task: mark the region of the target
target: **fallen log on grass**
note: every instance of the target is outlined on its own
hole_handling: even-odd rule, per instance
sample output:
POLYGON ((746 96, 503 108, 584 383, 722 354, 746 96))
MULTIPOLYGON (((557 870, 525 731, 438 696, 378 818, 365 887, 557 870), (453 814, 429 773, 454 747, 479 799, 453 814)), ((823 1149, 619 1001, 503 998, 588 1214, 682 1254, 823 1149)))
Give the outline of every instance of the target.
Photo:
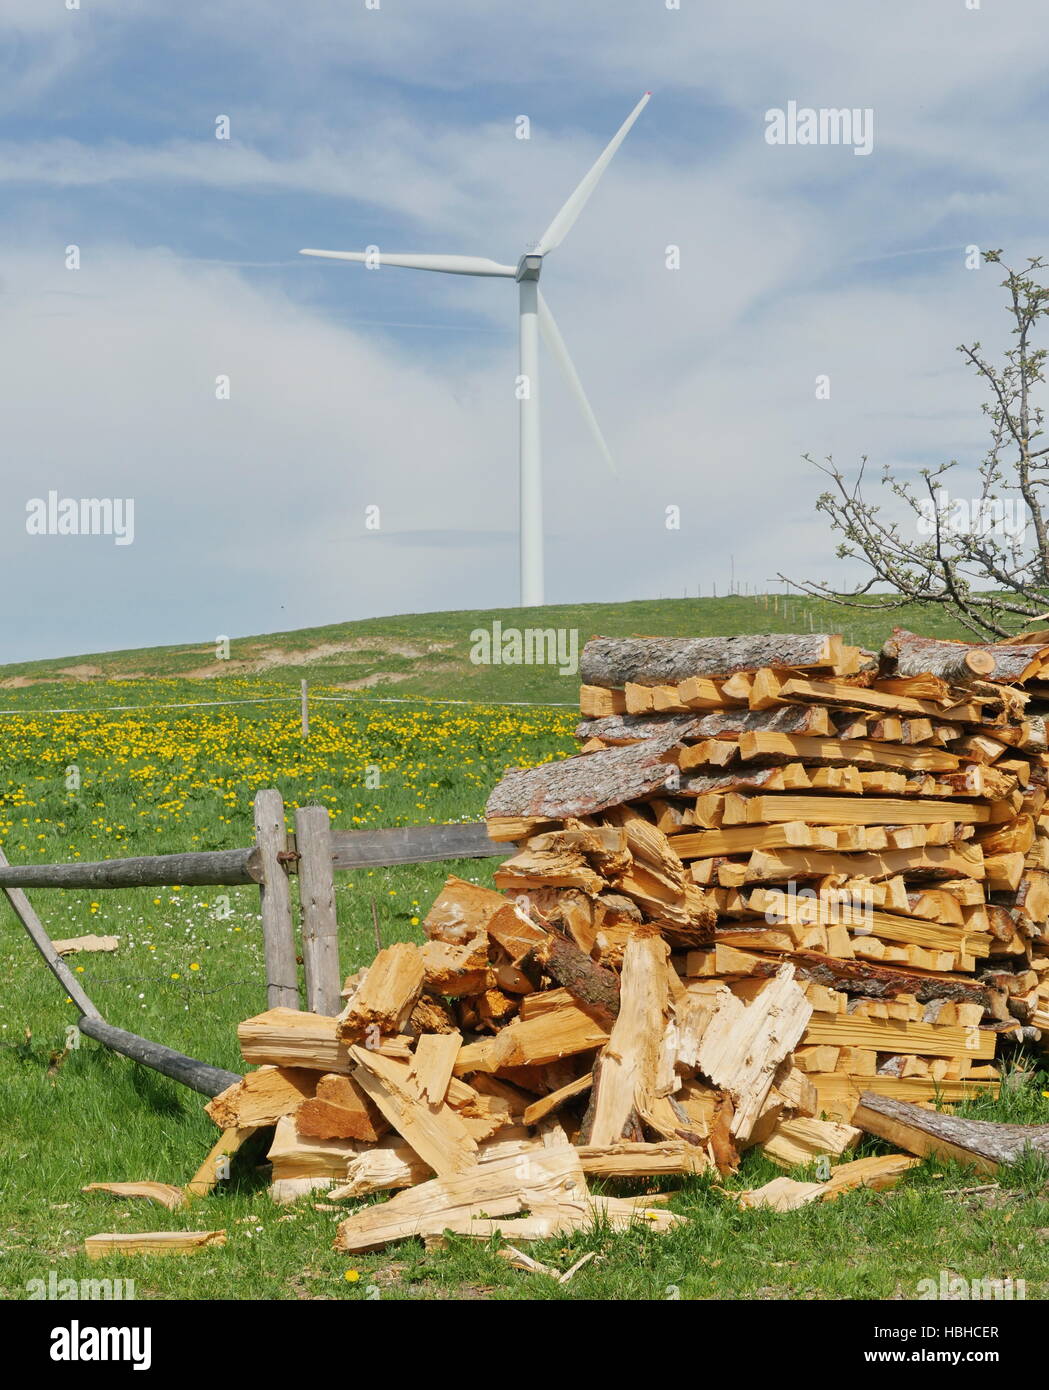
POLYGON ((1049 1160, 1049 1126, 1030 1126, 994 1123, 933 1112, 922 1107, 864 1091, 853 1117, 853 1124, 916 1155, 952 1158, 986 1172, 996 1172, 1001 1164, 1015 1162, 1030 1152, 1049 1160))

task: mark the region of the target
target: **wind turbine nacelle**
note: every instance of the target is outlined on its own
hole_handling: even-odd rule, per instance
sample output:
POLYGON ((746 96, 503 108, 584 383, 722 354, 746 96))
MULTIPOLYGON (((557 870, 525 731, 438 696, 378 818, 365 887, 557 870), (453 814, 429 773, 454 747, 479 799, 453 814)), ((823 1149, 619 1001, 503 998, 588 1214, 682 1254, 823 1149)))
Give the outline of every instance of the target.
POLYGON ((540 276, 543 259, 542 255, 534 254, 526 254, 521 257, 516 270, 515 279, 519 282, 529 280, 537 281, 540 276))

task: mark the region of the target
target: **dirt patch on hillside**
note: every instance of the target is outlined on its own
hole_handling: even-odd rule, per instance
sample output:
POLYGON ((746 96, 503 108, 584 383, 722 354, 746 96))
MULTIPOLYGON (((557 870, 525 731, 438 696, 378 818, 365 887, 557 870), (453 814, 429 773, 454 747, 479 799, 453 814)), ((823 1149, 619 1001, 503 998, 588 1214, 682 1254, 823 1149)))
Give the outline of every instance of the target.
POLYGON ((56 673, 58 677, 79 680, 88 680, 95 679, 103 675, 102 669, 96 665, 82 664, 60 669, 56 673))
POLYGON ((105 674, 100 667, 84 664, 58 669, 55 674, 50 676, 32 677, 23 675, 6 678, 0 681, 0 689, 19 689, 47 683, 54 684, 71 680, 82 681, 89 681, 104 677, 105 674))
MULTIPOLYGON (((377 672, 355 680, 336 683, 332 689, 351 691, 390 685, 417 678, 420 672, 377 672)), ((456 663, 444 661, 427 665, 424 672, 428 675, 437 675, 454 672, 458 673, 461 669, 456 663)))
MULTIPOLYGON (((214 660, 186 671, 168 673, 178 678, 203 679, 235 675, 246 676, 258 675, 277 667, 309 665, 356 653, 373 653, 377 655, 425 662, 427 658, 445 653, 456 645, 452 640, 413 642, 403 639, 363 636, 358 638, 322 643, 303 649, 255 646, 251 655, 233 656, 228 660, 214 660)), ((19 675, 0 680, 0 689, 19 689, 42 684, 55 684, 67 681, 126 680, 148 679, 150 673, 141 671, 129 672, 106 670, 96 665, 82 663, 56 670, 54 674, 37 676, 19 675)), ((411 673, 377 672, 340 686, 341 689, 358 689, 386 682, 393 683, 407 679, 411 673)), ((430 673, 458 669, 453 663, 442 662, 424 667, 430 673)))
MULTIPOLYGON (((289 650, 279 647, 263 648, 255 655, 213 662, 205 666, 182 673, 187 678, 208 678, 230 674, 256 675, 278 666, 298 666, 322 662, 337 656, 360 652, 374 652, 378 654, 416 660, 445 651, 455 644, 449 641, 434 641, 423 644, 378 637, 361 637, 338 642, 330 642, 299 650, 289 650)), ((405 679, 402 674, 396 679, 405 679)))

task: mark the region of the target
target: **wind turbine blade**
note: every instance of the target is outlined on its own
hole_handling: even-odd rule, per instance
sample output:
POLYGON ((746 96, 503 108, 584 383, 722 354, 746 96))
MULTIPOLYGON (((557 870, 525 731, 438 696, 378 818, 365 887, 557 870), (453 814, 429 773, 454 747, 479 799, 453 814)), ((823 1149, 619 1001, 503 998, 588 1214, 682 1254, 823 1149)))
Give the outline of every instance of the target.
POLYGON ((516 267, 503 265, 487 258, 455 255, 399 254, 351 252, 311 249, 302 249, 299 254, 316 257, 335 259, 386 266, 391 266, 465 275, 515 278, 516 267))
POLYGON ((541 292, 538 293, 538 310, 539 328, 548 349, 560 368, 599 449, 613 475, 618 475, 615 464, 555 320, 541 292))
POLYGON ((646 92, 570 197, 558 212, 535 248, 534 254, 544 255, 557 247, 575 222, 608 165, 649 100, 652 93, 646 92))

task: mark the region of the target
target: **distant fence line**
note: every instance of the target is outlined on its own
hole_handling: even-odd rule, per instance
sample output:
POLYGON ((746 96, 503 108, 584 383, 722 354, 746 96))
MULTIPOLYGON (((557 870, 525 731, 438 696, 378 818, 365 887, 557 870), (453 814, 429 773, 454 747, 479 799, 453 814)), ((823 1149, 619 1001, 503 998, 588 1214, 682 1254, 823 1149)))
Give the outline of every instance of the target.
MULTIPOLYGON (((247 697, 240 699, 97 707, 84 707, 0 709, 0 715, 24 716, 28 714, 41 715, 79 714, 203 708, 274 703, 301 704, 302 695, 247 697)), ((343 695, 319 695, 309 694, 309 702, 326 702, 367 704, 412 704, 500 708, 534 708, 539 709, 578 708, 576 702, 546 702, 467 700, 454 700, 425 697, 386 697, 343 695)))

